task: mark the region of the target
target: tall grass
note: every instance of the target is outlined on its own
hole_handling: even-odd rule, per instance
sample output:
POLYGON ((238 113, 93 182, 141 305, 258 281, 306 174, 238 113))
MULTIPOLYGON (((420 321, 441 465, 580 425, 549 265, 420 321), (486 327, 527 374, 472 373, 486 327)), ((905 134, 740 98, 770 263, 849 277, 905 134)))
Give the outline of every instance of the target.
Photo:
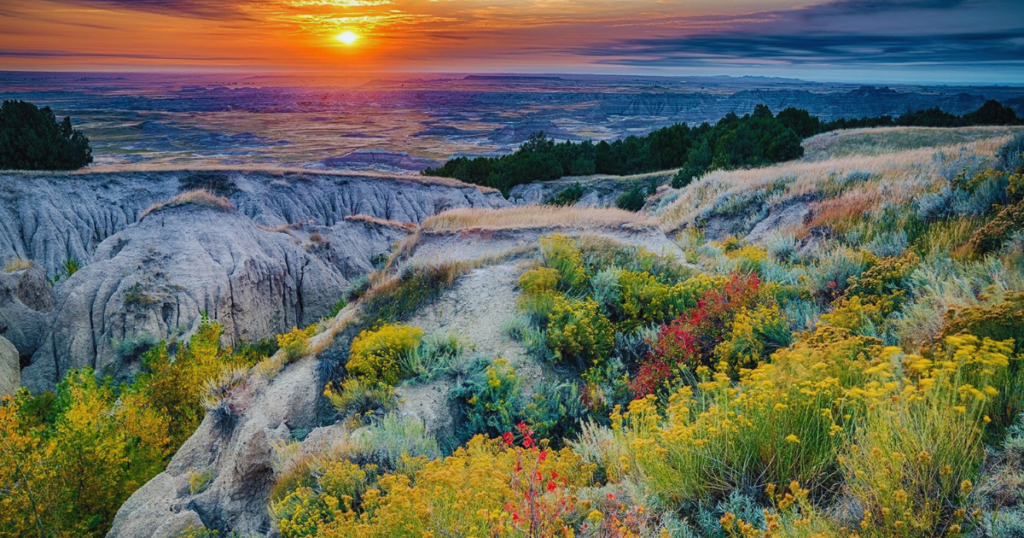
POLYGON ((150 214, 163 209, 188 205, 196 205, 214 208, 226 212, 234 211, 235 207, 231 201, 210 191, 202 189, 197 189, 181 193, 165 201, 155 203, 151 205, 142 212, 139 217, 140 221, 150 214))
POLYGON ((614 208, 587 208, 529 205, 498 209, 486 209, 464 208, 449 210, 425 219, 421 226, 422 230, 428 232, 451 232, 468 229, 498 230, 511 229, 544 228, 617 227, 621 226, 634 227, 655 227, 658 222, 648 217, 635 213, 614 208))

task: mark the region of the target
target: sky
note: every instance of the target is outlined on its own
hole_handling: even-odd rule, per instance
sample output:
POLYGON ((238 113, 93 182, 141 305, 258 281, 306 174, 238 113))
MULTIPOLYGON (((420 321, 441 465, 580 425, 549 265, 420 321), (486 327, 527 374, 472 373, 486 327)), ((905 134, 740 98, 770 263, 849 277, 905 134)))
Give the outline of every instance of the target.
POLYGON ((792 77, 816 80, 985 84, 1024 84, 1024 0, 502 0, 1 0, 0 5, 0 70, 97 71, 165 71, 311 73, 330 75, 389 72, 609 73, 659 75, 755 75, 792 77))

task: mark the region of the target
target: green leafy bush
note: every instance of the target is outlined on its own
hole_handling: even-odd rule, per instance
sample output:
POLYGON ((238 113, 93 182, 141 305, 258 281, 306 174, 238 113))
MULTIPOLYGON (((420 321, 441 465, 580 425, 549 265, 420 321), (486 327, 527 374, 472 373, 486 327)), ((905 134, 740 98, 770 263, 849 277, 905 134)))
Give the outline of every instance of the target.
POLYGON ((636 212, 643 208, 647 197, 652 194, 647 186, 640 182, 634 182, 630 187, 617 198, 616 203, 616 207, 623 210, 636 212))
POLYGON ((579 182, 574 182, 574 183, 558 192, 558 193, 545 203, 552 205, 563 206, 570 206, 576 204, 584 195, 584 190, 582 186, 579 182))
POLYGON ((451 392, 451 398, 459 404, 464 416, 459 427, 462 438, 467 439, 477 434, 484 434, 496 438, 509 431, 513 431, 520 418, 522 412, 521 399, 521 379, 511 365, 503 358, 494 359, 483 371, 472 374, 462 385, 451 392))

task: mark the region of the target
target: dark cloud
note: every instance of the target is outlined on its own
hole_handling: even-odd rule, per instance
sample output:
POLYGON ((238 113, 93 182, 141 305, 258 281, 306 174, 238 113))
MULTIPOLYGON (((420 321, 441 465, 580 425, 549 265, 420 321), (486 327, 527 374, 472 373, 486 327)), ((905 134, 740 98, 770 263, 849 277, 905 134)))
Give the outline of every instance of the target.
POLYGON ((1000 32, 953 33, 908 36, 859 34, 837 35, 792 34, 778 35, 735 34, 705 35, 675 38, 643 38, 593 46, 577 52, 590 57, 607 57, 598 63, 640 66, 722 65, 725 61, 734 65, 745 60, 751 64, 828 65, 966 65, 996 64, 1024 66, 1024 45, 1020 38, 1024 33, 1024 28, 1000 32))
POLYGON ((956 8, 964 4, 966 0, 836 0, 826 3, 809 6, 802 10, 806 15, 815 16, 825 16, 849 14, 871 14, 890 11, 923 10, 942 10, 956 8))
POLYGON ((252 60, 252 58, 232 57, 208 57, 170 56, 146 54, 122 53, 99 53, 61 50, 41 51, 34 51, 11 49, 0 49, 0 58, 67 58, 71 57, 82 58, 103 58, 157 60, 192 61, 202 62, 233 61, 252 60))
POLYGON ((71 4, 90 4, 122 9, 201 18, 210 19, 217 19, 229 16, 234 20, 243 16, 240 0, 57 0, 71 4))

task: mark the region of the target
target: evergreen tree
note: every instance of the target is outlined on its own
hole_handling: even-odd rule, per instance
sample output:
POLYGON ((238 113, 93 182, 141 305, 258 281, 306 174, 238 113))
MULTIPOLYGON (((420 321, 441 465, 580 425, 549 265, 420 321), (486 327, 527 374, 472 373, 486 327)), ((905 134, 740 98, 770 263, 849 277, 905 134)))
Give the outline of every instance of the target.
POLYGON ((72 170, 80 168, 92 162, 92 153, 88 139, 81 131, 73 129, 69 116, 59 122, 49 107, 39 108, 32 104, 22 101, 4 101, 0 110, 0 169, 47 170, 72 170))

